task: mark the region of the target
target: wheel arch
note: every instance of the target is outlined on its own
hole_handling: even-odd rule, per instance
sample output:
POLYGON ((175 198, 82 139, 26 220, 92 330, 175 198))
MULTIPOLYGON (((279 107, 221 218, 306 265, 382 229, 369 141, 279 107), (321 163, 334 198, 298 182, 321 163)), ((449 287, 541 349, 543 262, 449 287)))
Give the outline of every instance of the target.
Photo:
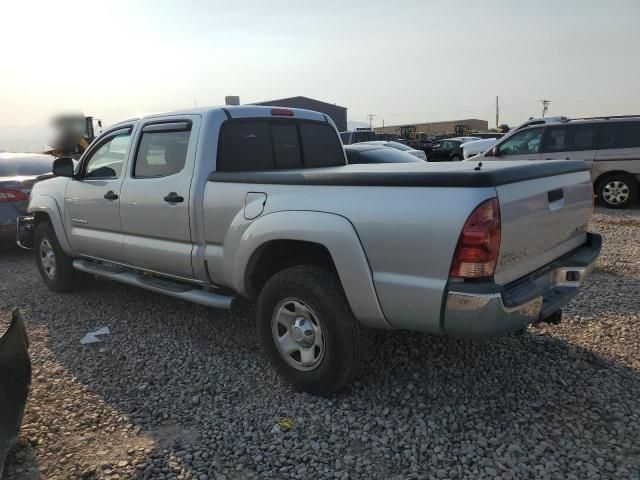
POLYGON ((607 171, 600 174, 595 180, 593 184, 597 193, 601 186, 601 183, 608 177, 616 175, 622 175, 630 177, 635 181, 636 186, 640 187, 640 183, 637 177, 633 174, 629 172, 622 170, 614 170, 610 171, 607 171))
POLYGON ((44 221, 50 221, 60 246, 67 255, 74 256, 74 253, 69 243, 65 232, 60 209, 56 201, 53 197, 40 195, 30 198, 29 209, 29 213, 34 216, 35 226, 44 221))
POLYGON ((363 248, 353 225, 345 218, 339 215, 313 211, 284 211, 266 215, 256 220, 243 234, 234 258, 232 276, 234 287, 239 293, 249 297, 255 297, 271 275, 288 267, 301 264, 310 264, 323 266, 335 270, 339 278, 353 314, 361 323, 376 328, 391 328, 385 319, 376 294, 371 270, 363 248))

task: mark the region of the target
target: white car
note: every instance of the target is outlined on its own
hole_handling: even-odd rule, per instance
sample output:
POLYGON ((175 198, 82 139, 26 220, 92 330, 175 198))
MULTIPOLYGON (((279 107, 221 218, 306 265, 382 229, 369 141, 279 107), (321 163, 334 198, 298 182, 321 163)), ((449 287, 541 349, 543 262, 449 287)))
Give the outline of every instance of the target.
POLYGON ((427 157, 425 152, 421 150, 413 149, 413 148, 401 143, 393 141, 370 141, 366 142, 359 142, 358 145, 364 145, 362 144, 371 145, 378 145, 396 149, 397 150, 403 151, 416 157, 422 160, 427 161, 427 157))
POLYGON ((465 160, 471 158, 487 151, 495 145, 501 140, 526 127, 545 124, 566 122, 569 118, 562 116, 558 117, 550 117, 530 119, 509 131, 505 136, 497 139, 482 139, 462 144, 463 158, 465 160))

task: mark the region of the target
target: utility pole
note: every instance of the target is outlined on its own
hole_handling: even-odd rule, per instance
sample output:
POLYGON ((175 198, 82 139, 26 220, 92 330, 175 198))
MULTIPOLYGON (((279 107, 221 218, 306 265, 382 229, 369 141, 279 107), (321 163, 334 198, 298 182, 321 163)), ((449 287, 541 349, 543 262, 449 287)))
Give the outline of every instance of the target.
POLYGON ((373 114, 368 114, 366 115, 369 120, 370 128, 372 131, 372 122, 373 118, 377 115, 373 114))
POLYGON ((496 98, 496 130, 499 126, 499 99, 497 95, 496 98))
POLYGON ((541 100, 542 106, 542 117, 544 118, 546 113, 547 113, 549 106, 551 102, 550 100, 543 100, 545 99, 541 100))

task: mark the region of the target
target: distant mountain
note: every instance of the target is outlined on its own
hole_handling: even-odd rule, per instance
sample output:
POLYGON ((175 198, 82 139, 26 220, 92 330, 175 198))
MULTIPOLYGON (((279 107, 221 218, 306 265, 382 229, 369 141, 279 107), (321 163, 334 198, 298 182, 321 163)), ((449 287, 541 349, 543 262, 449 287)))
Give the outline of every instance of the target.
POLYGON ((51 137, 51 129, 47 126, 31 125, 33 126, 8 126, 0 127, 0 151, 25 152, 40 152, 44 151, 46 143, 51 137))

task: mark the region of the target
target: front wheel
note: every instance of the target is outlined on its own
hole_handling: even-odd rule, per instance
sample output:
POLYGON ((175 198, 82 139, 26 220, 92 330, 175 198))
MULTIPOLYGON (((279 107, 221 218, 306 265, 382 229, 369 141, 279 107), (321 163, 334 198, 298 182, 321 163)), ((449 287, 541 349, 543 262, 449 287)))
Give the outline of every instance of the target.
POLYGON ((266 355, 282 377, 298 389, 313 394, 325 395, 339 390, 356 378, 362 367, 366 341, 364 329, 353 316, 337 276, 334 272, 313 265, 301 265, 284 270, 274 275, 266 284, 260 293, 257 312, 257 330, 266 355))
POLYGON ((633 177, 627 174, 614 174, 606 177, 599 182, 598 189, 598 197, 608 208, 626 208, 632 205, 638 199, 638 185, 633 177))
POLYGON ((34 248, 37 267, 44 282, 50 290, 59 293, 71 291, 76 287, 77 273, 72 264, 73 259, 67 255, 65 253, 60 246, 52 226, 49 222, 42 222, 37 225, 34 237, 34 248))

